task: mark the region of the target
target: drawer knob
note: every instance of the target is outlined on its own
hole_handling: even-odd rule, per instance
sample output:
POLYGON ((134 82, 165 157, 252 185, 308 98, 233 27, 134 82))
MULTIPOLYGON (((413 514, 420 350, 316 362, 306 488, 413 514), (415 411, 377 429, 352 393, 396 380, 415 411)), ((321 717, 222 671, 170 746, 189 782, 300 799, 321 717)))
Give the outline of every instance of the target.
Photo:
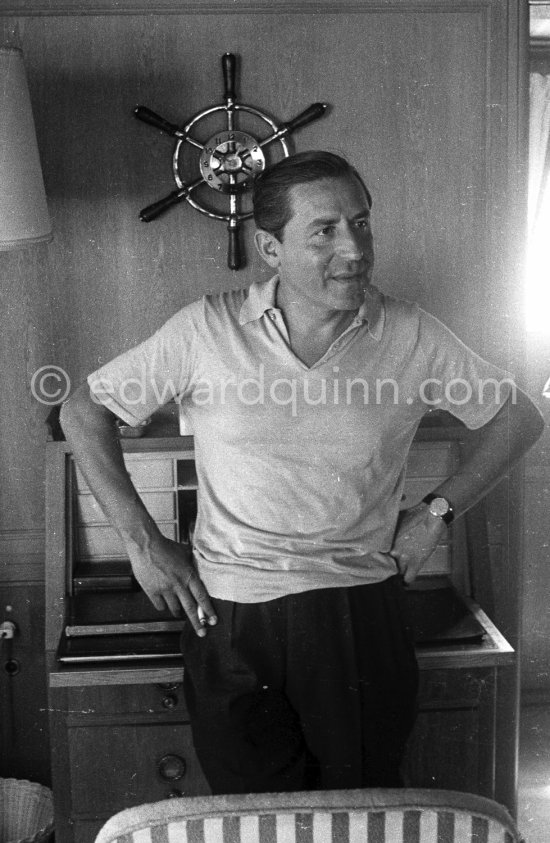
POLYGON ((166 709, 173 709, 177 706, 178 702, 178 698, 176 694, 172 693, 167 693, 162 700, 162 706, 166 709))
POLYGON ((168 754, 162 757, 158 765, 158 771, 161 778, 166 781, 172 782, 182 779, 186 771, 186 763, 184 759, 177 755, 173 754, 168 754))

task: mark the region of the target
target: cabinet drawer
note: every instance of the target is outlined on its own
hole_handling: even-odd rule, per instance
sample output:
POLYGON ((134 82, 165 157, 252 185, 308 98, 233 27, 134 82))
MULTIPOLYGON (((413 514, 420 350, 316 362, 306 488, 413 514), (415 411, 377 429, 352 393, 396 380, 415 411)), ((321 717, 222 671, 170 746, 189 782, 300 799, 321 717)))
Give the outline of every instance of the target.
MULTIPOLYGON (((171 458, 163 458, 153 454, 136 457, 128 455, 124 456, 125 465, 135 485, 138 490, 151 489, 175 489, 176 482, 175 461, 171 458)), ((90 492, 89 487, 84 477, 77 466, 75 466, 76 481, 77 489, 82 492, 90 492)))
MULTIPOLYGON (((156 521, 168 521, 176 518, 176 494, 171 491, 143 492, 139 495, 150 515, 156 521)), ((109 524, 107 519, 93 495, 89 494, 80 494, 77 499, 77 513, 79 525, 96 524, 109 524)))
POLYGON ((157 459, 151 458, 147 459, 142 457, 138 459, 125 457, 125 461, 128 472, 137 489, 174 488, 176 484, 175 469, 175 464, 173 459, 157 459))
POLYGON ((71 688, 68 692, 68 707, 72 721, 83 718, 92 720, 96 717, 130 715, 156 715, 171 712, 175 713, 184 721, 187 716, 182 684, 166 685, 145 684, 143 685, 117 685, 71 688))
POLYGON ((490 693, 493 686, 494 676, 493 672, 482 669, 478 670, 433 670, 420 672, 419 705, 421 709, 456 707, 478 707, 483 697, 490 693))
POLYGON ((419 577, 438 575, 443 575, 450 576, 452 569, 452 558, 451 549, 449 545, 442 544, 437 546, 432 554, 424 564, 420 572, 419 577))
POLYGON ((401 508, 410 508, 417 504, 441 482, 441 478, 428 477, 426 478, 406 478, 404 485, 401 503, 401 508))
MULTIPOLYGON (((118 534, 114 529, 108 526, 95 525, 79 526, 77 530, 78 550, 78 558, 82 560, 91 559, 127 559, 128 555, 118 534)), ((177 524, 173 522, 158 522, 158 526, 161 533, 170 539, 177 541, 177 524)))
POLYGON ((126 807, 167 798, 171 795, 193 795, 208 793, 208 788, 194 751, 189 724, 177 723, 169 725, 150 724, 132 725, 71 727, 68 731, 70 778, 72 804, 77 807, 74 816, 84 818, 107 816, 126 807))
POLYGON ((456 445, 452 443, 431 442, 429 443, 413 443, 407 460, 406 473, 407 477, 434 478, 445 478, 452 472, 456 458, 456 445))

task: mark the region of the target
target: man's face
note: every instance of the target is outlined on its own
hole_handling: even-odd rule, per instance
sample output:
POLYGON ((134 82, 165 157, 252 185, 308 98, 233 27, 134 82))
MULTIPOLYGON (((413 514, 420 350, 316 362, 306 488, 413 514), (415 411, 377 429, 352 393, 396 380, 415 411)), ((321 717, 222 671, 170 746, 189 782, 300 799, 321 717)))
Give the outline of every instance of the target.
POLYGON ((287 298, 292 295, 292 301, 302 301, 305 306, 326 310, 356 310, 363 302, 366 288, 371 281, 374 259, 370 214, 367 197, 359 181, 354 178, 328 178, 292 187, 290 193, 292 216, 284 229, 282 243, 275 242, 276 261, 272 263, 278 270, 281 285, 287 298))

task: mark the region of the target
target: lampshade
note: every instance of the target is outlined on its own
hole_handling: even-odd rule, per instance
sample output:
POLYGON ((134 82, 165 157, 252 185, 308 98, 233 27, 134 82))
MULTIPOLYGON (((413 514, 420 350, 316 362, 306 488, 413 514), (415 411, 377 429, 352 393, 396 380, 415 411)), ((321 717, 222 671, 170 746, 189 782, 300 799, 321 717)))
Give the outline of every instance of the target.
POLYGON ((20 248, 52 239, 52 233, 37 145, 34 123, 26 78, 22 50, 11 47, 0 47, 0 251, 20 248))

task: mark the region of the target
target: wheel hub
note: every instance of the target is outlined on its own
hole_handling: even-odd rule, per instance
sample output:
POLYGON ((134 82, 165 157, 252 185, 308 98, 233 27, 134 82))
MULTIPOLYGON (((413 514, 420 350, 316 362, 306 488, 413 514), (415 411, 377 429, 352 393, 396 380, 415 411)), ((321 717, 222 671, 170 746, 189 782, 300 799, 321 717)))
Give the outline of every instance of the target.
POLYGON ((237 193, 248 189, 254 177, 265 168, 265 158, 259 143, 254 137, 246 133, 238 131, 224 131, 218 133, 207 141, 200 159, 200 170, 203 177, 208 186, 223 193, 237 193))

